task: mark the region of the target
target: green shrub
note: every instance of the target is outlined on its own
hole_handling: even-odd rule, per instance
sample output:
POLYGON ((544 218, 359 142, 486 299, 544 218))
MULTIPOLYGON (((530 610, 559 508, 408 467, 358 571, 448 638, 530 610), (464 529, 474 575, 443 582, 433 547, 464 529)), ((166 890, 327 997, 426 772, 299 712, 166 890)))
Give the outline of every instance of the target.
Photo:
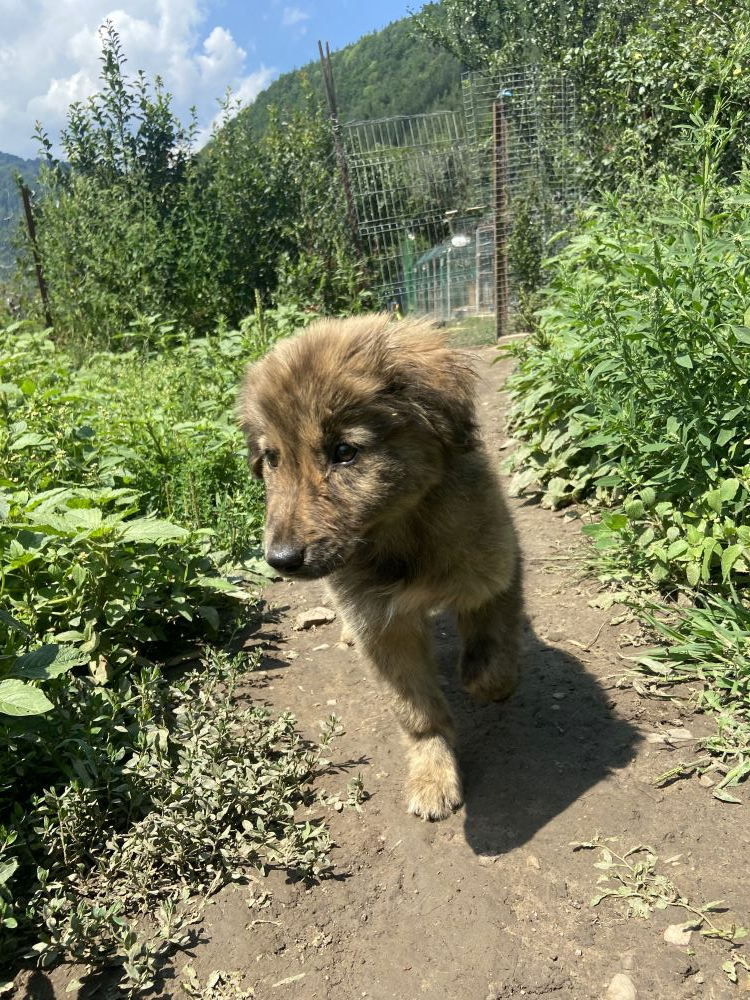
POLYGON ((31 944, 43 968, 62 956, 97 969, 114 961, 122 966, 125 985, 132 990, 150 987, 159 955, 185 940, 185 928, 200 910, 203 899, 220 885, 269 867, 283 867, 293 876, 315 876, 328 866, 329 837, 322 823, 294 818, 299 807, 312 801, 311 782, 328 767, 323 754, 337 727, 334 719, 324 726, 319 747, 302 747, 290 716, 273 717, 262 707, 239 710, 234 700, 235 685, 249 664, 213 654, 203 667, 172 683, 151 667, 107 687, 83 677, 49 685, 55 712, 29 723, 0 722, 3 749, 0 760, 0 960, 7 961, 31 944))
POLYGON ((512 379, 513 423, 520 444, 512 460, 518 489, 539 489, 550 507, 587 499, 600 516, 583 530, 593 539, 598 573, 605 580, 627 581, 630 602, 667 645, 637 658, 651 689, 690 685, 698 708, 714 713, 718 732, 697 744, 695 757, 662 776, 666 780, 708 769, 719 771, 715 796, 736 803, 728 789, 749 776, 750 700, 748 696, 748 611, 745 590, 750 577, 750 450, 746 416, 750 377, 750 175, 743 170, 731 185, 725 182, 726 151, 737 148, 735 126, 726 125, 726 107, 718 97, 711 117, 703 118, 699 101, 691 105, 692 126, 682 147, 684 162, 693 164, 692 184, 673 175, 626 190, 587 210, 569 244, 548 265, 550 278, 535 335, 516 349, 521 364, 512 379), (682 592, 680 606, 657 605, 642 596, 682 592))
POLYGON ((700 170, 694 189, 671 176, 633 197, 623 194, 585 212, 579 230, 552 263, 537 335, 519 349, 520 366, 511 383, 515 401, 512 420, 521 443, 514 459, 517 489, 541 482, 547 503, 555 507, 590 495, 613 500, 631 495, 635 502, 648 490, 657 505, 648 514, 636 506, 608 526, 622 535, 630 531, 640 548, 661 564, 664 548, 679 577, 695 581, 747 570, 745 540, 739 529, 744 519, 750 487, 750 447, 743 422, 750 376, 750 178, 744 173, 736 186, 722 186, 716 171, 717 155, 732 136, 717 120, 702 121, 696 106, 692 142, 700 170))
POLYGON ((39 332, 17 323, 0 332, 0 656, 0 961, 13 960, 31 945, 44 968, 61 956, 98 968, 114 960, 122 966, 124 983, 130 991, 148 989, 167 949, 181 944, 206 895, 224 882, 270 865, 312 878, 327 866, 328 834, 321 822, 298 818, 297 810, 313 801, 310 782, 327 768, 322 752, 337 726, 330 719, 317 748, 302 747, 289 716, 274 718, 261 708, 239 711, 232 695, 239 673, 253 663, 230 660, 210 647, 252 592, 238 590, 225 576, 239 558, 251 562, 262 522, 263 497, 250 478, 235 414, 237 387, 246 364, 303 321, 293 306, 265 312, 259 308, 236 331, 221 328, 205 338, 189 339, 174 325, 149 316, 129 331, 130 349, 75 358, 39 332), (203 667, 172 681, 164 664, 189 641, 199 647, 203 667))
POLYGON ((130 667, 143 653, 169 638, 217 635, 222 605, 242 595, 221 578, 226 561, 253 558, 263 518, 263 493, 248 475, 241 436, 235 423, 235 398, 244 365, 299 322, 298 312, 288 309, 271 313, 255 312, 238 331, 221 330, 210 338, 190 341, 176 336, 172 326, 150 324, 140 350, 91 356, 80 366, 43 334, 16 323, 0 332, 0 402, 5 418, 0 426, 0 709, 15 714, 49 710, 49 702, 35 684, 86 663, 95 674, 108 677, 130 667))

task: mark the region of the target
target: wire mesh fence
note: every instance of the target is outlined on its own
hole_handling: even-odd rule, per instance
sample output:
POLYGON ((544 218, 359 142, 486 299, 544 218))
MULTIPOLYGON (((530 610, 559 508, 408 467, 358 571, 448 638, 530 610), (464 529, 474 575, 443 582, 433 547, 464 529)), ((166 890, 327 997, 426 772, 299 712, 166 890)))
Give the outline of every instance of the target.
POLYGON ((383 303, 397 302, 402 308, 412 310, 415 304, 414 268, 416 260, 426 251, 444 239, 449 230, 451 210, 465 203, 471 189, 471 152, 467 144, 461 116, 454 112, 439 112, 433 114, 349 123, 343 127, 360 237, 374 266, 376 290, 383 303))
POLYGON ((542 252, 552 234, 560 229, 578 199, 575 164, 575 94, 567 78, 543 76, 534 66, 508 69, 491 78, 475 73, 463 75, 463 111, 348 123, 343 128, 359 230, 375 274, 376 293, 383 305, 397 304, 403 311, 428 313, 444 321, 467 315, 497 315, 538 283, 542 252))

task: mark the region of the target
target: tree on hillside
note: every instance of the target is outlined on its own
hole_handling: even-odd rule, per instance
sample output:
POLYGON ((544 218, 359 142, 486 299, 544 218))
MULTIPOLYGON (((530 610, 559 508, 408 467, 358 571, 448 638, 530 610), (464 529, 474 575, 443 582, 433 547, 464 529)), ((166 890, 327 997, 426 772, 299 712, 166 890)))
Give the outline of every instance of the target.
POLYGON ((142 73, 128 78, 119 38, 110 23, 102 29, 101 90, 86 102, 72 105, 61 139, 65 163, 53 157, 51 141, 40 126, 37 134, 46 158, 37 210, 39 247, 50 292, 56 334, 96 345, 130 344, 151 336, 156 325, 175 322, 183 331, 205 333, 221 318, 234 325, 254 309, 258 292, 265 301, 283 296, 324 312, 358 306, 360 284, 334 169, 330 129, 319 110, 311 107, 274 126, 260 142, 253 139, 235 116, 237 109, 227 98, 225 119, 203 154, 194 153, 195 121, 184 127, 171 111, 171 100, 158 77, 152 86, 142 73))
MULTIPOLYGON (((445 0, 427 5, 414 19, 418 30, 432 43, 443 48, 471 68, 492 73, 501 68, 530 62, 551 73, 565 72, 576 86, 583 172, 591 184, 616 184, 623 168, 651 169, 661 162, 675 165, 680 159, 676 128, 689 123, 680 95, 694 94, 704 115, 710 115, 719 90, 725 100, 725 119, 749 104, 750 90, 746 68, 750 31, 750 11, 731 0, 717 0, 709 6, 689 0, 584 0, 577 4, 562 4, 557 0, 445 0)), ((727 150, 726 165, 730 172, 740 162, 739 139, 727 150)))
MULTIPOLYGON (((331 54, 341 121, 362 120, 427 113, 435 110, 458 109, 461 103, 460 77, 462 65, 446 52, 436 48, 415 32, 413 19, 409 18, 392 23, 380 31, 365 36, 352 44, 331 54)), ((322 105, 325 99, 320 66, 315 60, 298 71, 283 74, 258 96, 252 105, 242 111, 240 117, 247 120, 256 138, 263 136, 271 123, 270 108, 277 108, 282 119, 308 107, 308 89, 322 105)))
POLYGON ((484 71, 497 69, 501 65, 532 63, 560 64, 568 53, 582 45, 585 40, 597 31, 610 29, 614 21, 622 31, 647 8, 647 0, 621 0, 617 3, 603 4, 598 0, 583 0, 576 4, 562 3, 558 0, 444 0, 426 5, 414 19, 417 30, 433 44, 449 52, 469 69, 484 71))

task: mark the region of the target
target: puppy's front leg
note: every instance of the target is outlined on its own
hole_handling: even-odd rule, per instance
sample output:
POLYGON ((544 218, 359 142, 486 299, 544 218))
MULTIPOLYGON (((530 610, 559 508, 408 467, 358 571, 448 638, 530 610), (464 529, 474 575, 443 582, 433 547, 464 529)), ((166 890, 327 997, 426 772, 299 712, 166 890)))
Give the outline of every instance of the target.
POLYGON ((461 673, 463 684, 474 700, 481 704, 503 700, 510 696, 517 686, 519 678, 519 652, 523 607, 520 562, 509 587, 478 607, 459 611, 458 622, 464 645, 461 663, 461 673))
POLYGON ((391 617, 381 628, 366 627, 358 632, 359 647, 372 661, 392 696, 393 706, 407 737, 409 760, 409 776, 407 784, 408 811, 426 819, 438 820, 446 817, 463 802, 461 782, 454 750, 455 732, 448 707, 437 681, 436 669, 431 655, 429 635, 426 623, 417 616, 407 617, 391 617))

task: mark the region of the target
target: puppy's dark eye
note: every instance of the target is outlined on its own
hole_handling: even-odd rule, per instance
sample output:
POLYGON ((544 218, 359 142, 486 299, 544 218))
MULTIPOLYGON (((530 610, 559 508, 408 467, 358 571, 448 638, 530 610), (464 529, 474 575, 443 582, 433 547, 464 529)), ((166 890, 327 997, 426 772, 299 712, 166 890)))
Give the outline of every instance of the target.
POLYGON ((349 465, 354 461, 359 453, 359 448, 345 442, 340 442, 334 447, 333 451, 332 460, 334 464, 343 465, 349 465))
POLYGON ((278 464, 279 457, 277 452, 272 450, 266 450, 263 454, 263 458, 265 463, 271 468, 276 468, 278 464))

